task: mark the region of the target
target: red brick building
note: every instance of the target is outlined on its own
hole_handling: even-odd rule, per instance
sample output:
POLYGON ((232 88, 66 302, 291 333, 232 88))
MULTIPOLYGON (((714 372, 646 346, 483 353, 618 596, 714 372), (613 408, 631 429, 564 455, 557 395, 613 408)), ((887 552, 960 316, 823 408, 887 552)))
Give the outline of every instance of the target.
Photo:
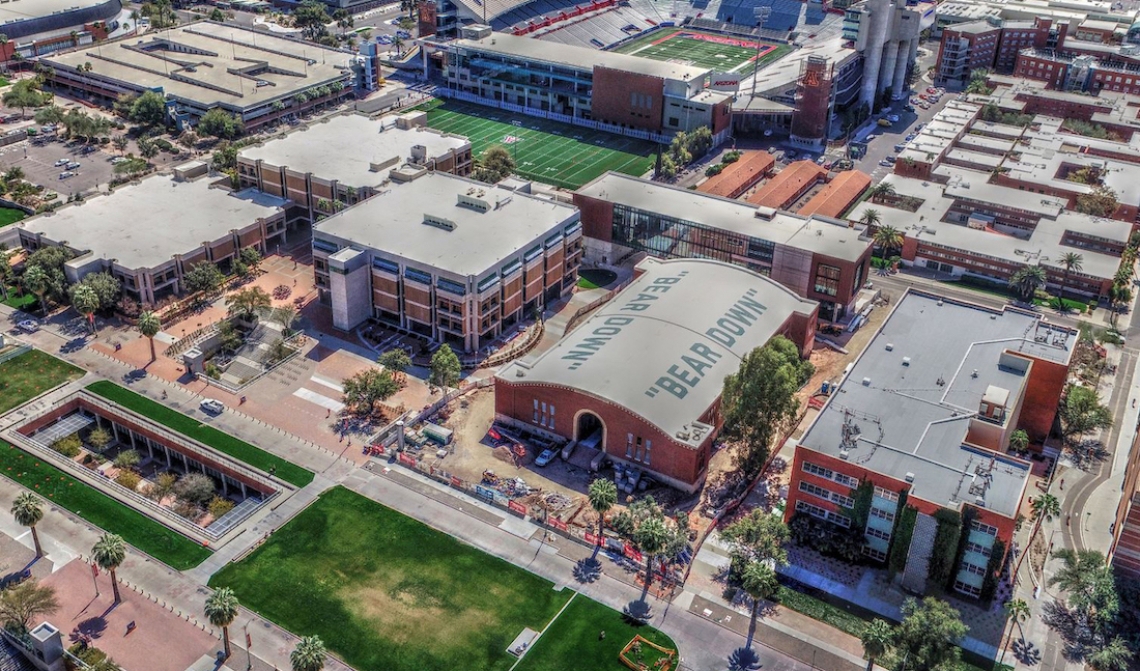
POLYGON ((935 82, 942 84, 954 83, 963 84, 969 81, 974 70, 981 69, 1005 73, 1013 72, 1019 65, 1019 54, 1025 49, 1057 49, 1064 41, 1069 27, 1063 23, 1055 25, 1051 19, 1040 17, 1030 21, 977 21, 948 27, 943 30, 936 67, 935 82))
POLYGON ((495 397, 497 420, 569 443, 562 454, 593 463, 604 454, 615 462, 642 470, 660 481, 690 493, 704 482, 712 444, 722 424, 718 405, 724 377, 736 371, 743 356, 780 334, 792 340, 806 357, 813 348, 818 307, 766 277, 733 265, 707 260, 660 261, 650 258, 639 264, 634 282, 537 359, 515 361, 496 374, 495 397))
POLYGON ((792 163, 782 170, 774 177, 755 191, 752 195, 747 198, 748 202, 759 207, 768 207, 778 209, 786 209, 813 187, 826 179, 828 171, 811 161, 804 160, 792 163))
POLYGON ((1000 311, 911 290, 902 297, 796 447, 788 496, 787 520, 803 516, 836 533, 862 530, 863 554, 902 574, 902 587, 915 593, 944 589, 986 599, 991 597, 1027 493, 1031 463, 1008 453, 1009 436, 1022 428, 1037 442, 1049 432, 1064 384, 1077 332, 1047 323, 1037 314, 1008 307, 1000 311), (935 554, 955 557, 950 563, 931 560, 935 554))

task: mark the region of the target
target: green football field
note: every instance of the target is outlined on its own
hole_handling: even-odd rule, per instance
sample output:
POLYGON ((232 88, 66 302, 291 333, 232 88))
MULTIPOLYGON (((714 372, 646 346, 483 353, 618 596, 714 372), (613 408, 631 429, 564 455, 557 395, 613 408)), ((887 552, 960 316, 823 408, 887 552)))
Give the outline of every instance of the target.
POLYGON ((661 61, 683 63, 709 68, 721 73, 738 73, 744 77, 754 71, 758 62, 761 67, 780 58, 791 49, 788 45, 760 43, 748 39, 680 29, 670 29, 655 32, 641 39, 627 43, 615 50, 619 53, 630 54, 661 61), (760 58, 756 61, 758 50, 760 58))
POLYGON ((466 137, 471 140, 475 156, 479 157, 490 146, 499 145, 511 152, 515 159, 517 173, 523 177, 565 188, 576 189, 609 170, 639 176, 651 170, 655 160, 656 143, 527 116, 502 110, 454 101, 437 101, 428 108, 428 125, 432 128, 466 137))

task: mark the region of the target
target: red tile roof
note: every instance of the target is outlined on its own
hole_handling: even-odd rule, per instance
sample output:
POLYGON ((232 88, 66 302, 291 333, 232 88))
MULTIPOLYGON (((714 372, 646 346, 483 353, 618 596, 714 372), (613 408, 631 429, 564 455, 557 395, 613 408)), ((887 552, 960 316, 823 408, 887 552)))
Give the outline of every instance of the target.
POLYGON ((714 195, 730 198, 735 198, 751 187, 771 171, 775 163, 774 157, 766 151, 745 151, 738 161, 730 164, 720 173, 705 181, 697 187, 698 191, 714 195))
POLYGON ((810 161, 799 161, 789 165, 747 199, 751 203, 759 207, 785 208, 819 181, 826 178, 827 171, 810 161))
POLYGON ((810 215, 815 214, 835 218, 840 217, 871 185, 871 177, 865 173, 858 171, 847 171, 841 173, 797 211, 802 215, 810 215))

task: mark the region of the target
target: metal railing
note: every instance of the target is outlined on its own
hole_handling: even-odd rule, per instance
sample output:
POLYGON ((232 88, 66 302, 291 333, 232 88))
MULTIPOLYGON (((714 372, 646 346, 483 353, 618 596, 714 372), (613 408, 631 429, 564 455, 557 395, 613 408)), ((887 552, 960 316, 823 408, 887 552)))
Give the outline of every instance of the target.
POLYGON ((33 348, 29 345, 23 344, 21 344, 6 352, 0 355, 0 364, 15 358, 31 350, 33 348))

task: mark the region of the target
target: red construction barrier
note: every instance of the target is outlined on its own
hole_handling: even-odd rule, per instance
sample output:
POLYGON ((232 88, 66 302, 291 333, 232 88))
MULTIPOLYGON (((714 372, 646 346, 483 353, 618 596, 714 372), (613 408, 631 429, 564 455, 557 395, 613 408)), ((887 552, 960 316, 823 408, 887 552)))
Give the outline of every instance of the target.
POLYGON ((408 466, 414 467, 418 464, 415 458, 405 453, 400 453, 398 456, 398 461, 402 464, 408 466))
POLYGON ((520 514, 525 516, 527 513, 527 508, 524 504, 512 500, 508 502, 508 508, 512 511, 520 514))
POLYGON ((628 543, 624 543, 623 552, 625 556, 637 562, 642 562, 642 553, 628 543))
POLYGON ((566 522, 556 518, 551 518, 549 521, 550 525, 557 529, 564 532, 568 532, 568 525, 566 522))
POLYGON ((603 537, 597 535, 592 533, 587 532, 584 534, 584 538, 587 543, 594 545, 602 545, 604 541, 603 537))
POLYGON ((451 476, 450 481, 451 485, 457 488, 462 488, 462 480, 455 476, 451 476))

